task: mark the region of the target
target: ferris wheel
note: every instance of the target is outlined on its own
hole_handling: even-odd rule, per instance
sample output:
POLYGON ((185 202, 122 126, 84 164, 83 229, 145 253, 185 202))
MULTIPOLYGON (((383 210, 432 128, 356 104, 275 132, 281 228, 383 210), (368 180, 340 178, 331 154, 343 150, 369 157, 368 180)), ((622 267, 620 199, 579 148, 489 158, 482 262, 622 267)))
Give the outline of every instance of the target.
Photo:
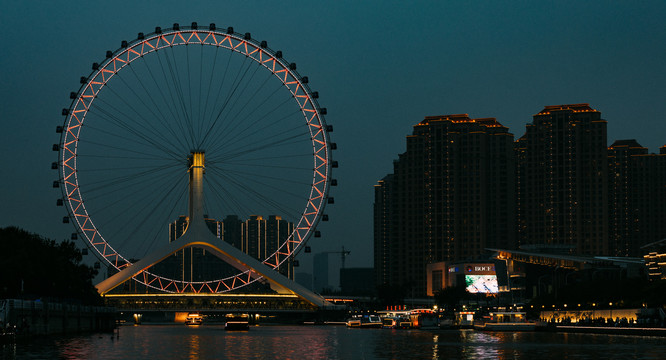
MULTIPOLYGON (((286 219, 293 224, 292 232, 259 261, 274 269, 289 261, 303 248, 310 237, 319 235, 315 229, 320 220, 328 220, 323 208, 334 200, 329 196, 329 187, 335 184, 330 169, 338 166, 330 155, 336 144, 330 142, 331 126, 324 121, 326 110, 318 105, 318 92, 310 91, 307 78, 296 71, 296 64, 284 60, 282 52, 270 49, 265 41, 255 41, 249 33, 237 33, 231 27, 221 30, 213 24, 204 27, 193 23, 189 27, 176 24, 167 29, 157 28, 150 34, 139 33, 134 41, 122 41, 119 50, 107 51, 104 60, 92 64, 92 74, 80 79, 80 90, 70 93, 71 105, 63 110, 64 124, 57 127, 61 142, 54 146, 60 157, 53 167, 59 169, 59 181, 53 184, 63 191, 57 204, 66 206, 69 215, 62 220, 74 224, 77 231, 72 237, 82 238, 99 259, 119 271, 173 240, 169 238, 170 225, 187 214, 188 206, 192 207, 191 180, 188 174, 194 155, 205 161, 201 206, 207 219, 237 218, 245 219, 258 214, 286 219)), ((227 292, 257 281, 250 270, 196 281, 179 278, 149 268, 132 278, 148 287, 167 292, 227 292)))

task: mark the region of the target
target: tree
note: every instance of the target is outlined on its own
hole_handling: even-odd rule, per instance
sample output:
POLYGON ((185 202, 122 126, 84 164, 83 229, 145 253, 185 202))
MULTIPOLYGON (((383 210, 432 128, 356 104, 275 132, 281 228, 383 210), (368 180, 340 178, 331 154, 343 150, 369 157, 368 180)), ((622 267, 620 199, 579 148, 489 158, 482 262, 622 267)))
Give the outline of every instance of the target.
POLYGON ((101 298, 92 284, 92 280, 98 271, 82 263, 82 254, 73 242, 67 241, 58 243, 54 241, 15 227, 0 228, 0 275, 0 297, 7 298, 24 298, 28 299, 45 298, 54 298, 88 304, 102 304, 101 298))

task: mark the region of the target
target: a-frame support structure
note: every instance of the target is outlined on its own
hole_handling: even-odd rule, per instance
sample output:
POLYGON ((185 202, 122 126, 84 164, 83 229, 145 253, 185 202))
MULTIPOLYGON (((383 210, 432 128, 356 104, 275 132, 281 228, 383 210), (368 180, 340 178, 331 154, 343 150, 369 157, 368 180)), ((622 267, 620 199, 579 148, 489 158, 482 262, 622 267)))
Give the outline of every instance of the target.
POLYGON ((328 307, 333 305, 321 296, 296 283, 258 260, 213 235, 205 223, 203 211, 203 177, 205 170, 205 159, 203 151, 193 151, 189 159, 189 223, 185 232, 180 238, 157 250, 96 285, 98 292, 103 295, 109 291, 171 255, 187 247, 197 247, 205 249, 241 271, 249 270, 253 278, 264 277, 270 284, 273 290, 285 294, 293 294, 309 302, 318 307, 328 307))

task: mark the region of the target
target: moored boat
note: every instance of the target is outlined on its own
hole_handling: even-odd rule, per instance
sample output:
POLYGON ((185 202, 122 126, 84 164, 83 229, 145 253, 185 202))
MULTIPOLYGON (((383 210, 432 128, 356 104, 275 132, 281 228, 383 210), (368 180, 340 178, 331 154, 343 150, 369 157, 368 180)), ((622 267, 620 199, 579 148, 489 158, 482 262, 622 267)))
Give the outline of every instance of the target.
POLYGON ((484 317, 483 321, 474 324, 474 329, 484 331, 534 331, 537 326, 536 322, 530 322, 526 320, 525 312, 491 312, 488 317, 484 317))
POLYGON ((381 318, 377 315, 362 315, 360 316, 355 316, 351 318, 346 321, 346 326, 349 327, 372 328, 381 328, 383 324, 381 318))
POLYGON ((225 330, 234 331, 240 330, 241 331, 245 330, 249 330, 249 314, 226 314, 225 330))

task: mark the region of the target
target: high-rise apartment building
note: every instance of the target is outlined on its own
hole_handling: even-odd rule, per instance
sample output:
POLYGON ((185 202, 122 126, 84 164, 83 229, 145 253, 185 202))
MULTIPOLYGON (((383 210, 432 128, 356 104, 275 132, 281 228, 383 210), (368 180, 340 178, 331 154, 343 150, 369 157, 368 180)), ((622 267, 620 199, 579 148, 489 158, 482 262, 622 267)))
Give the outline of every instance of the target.
POLYGON ((375 266, 377 283, 404 288, 409 296, 426 296, 426 264, 435 262, 476 259, 489 247, 504 248, 514 246, 514 197, 515 169, 512 134, 494 118, 472 119, 466 114, 427 117, 414 127, 413 134, 407 137, 407 149, 394 163, 394 173, 381 180, 375 187, 374 217, 375 221, 375 266))
POLYGON ((666 180, 666 146, 662 147, 659 154, 649 154, 648 149, 642 146, 635 140, 617 140, 608 148, 609 168, 609 184, 610 188, 609 207, 610 220, 609 225, 611 255, 640 257, 645 255, 645 251, 640 247, 666 238, 666 180))
POLYGON ((533 122, 527 125, 525 134, 516 142, 517 174, 518 232, 520 245, 569 246, 579 254, 602 255, 610 253, 608 242, 608 163, 606 139, 606 121, 601 118, 601 113, 593 109, 587 104, 547 106, 533 117, 533 122))
MULTIPOLYGON (((166 259, 157 267, 158 273, 162 274, 166 272, 172 278, 184 281, 203 281, 217 278, 231 274, 229 266, 215 255, 208 253, 205 249, 196 247, 187 247, 171 255, 166 259)), ((185 233, 190 219, 186 216, 182 215, 175 221, 169 224, 169 242, 173 242, 185 233)), ((223 224, 214 219, 206 218, 205 222, 208 228, 216 237, 220 238, 222 233, 223 224)))

